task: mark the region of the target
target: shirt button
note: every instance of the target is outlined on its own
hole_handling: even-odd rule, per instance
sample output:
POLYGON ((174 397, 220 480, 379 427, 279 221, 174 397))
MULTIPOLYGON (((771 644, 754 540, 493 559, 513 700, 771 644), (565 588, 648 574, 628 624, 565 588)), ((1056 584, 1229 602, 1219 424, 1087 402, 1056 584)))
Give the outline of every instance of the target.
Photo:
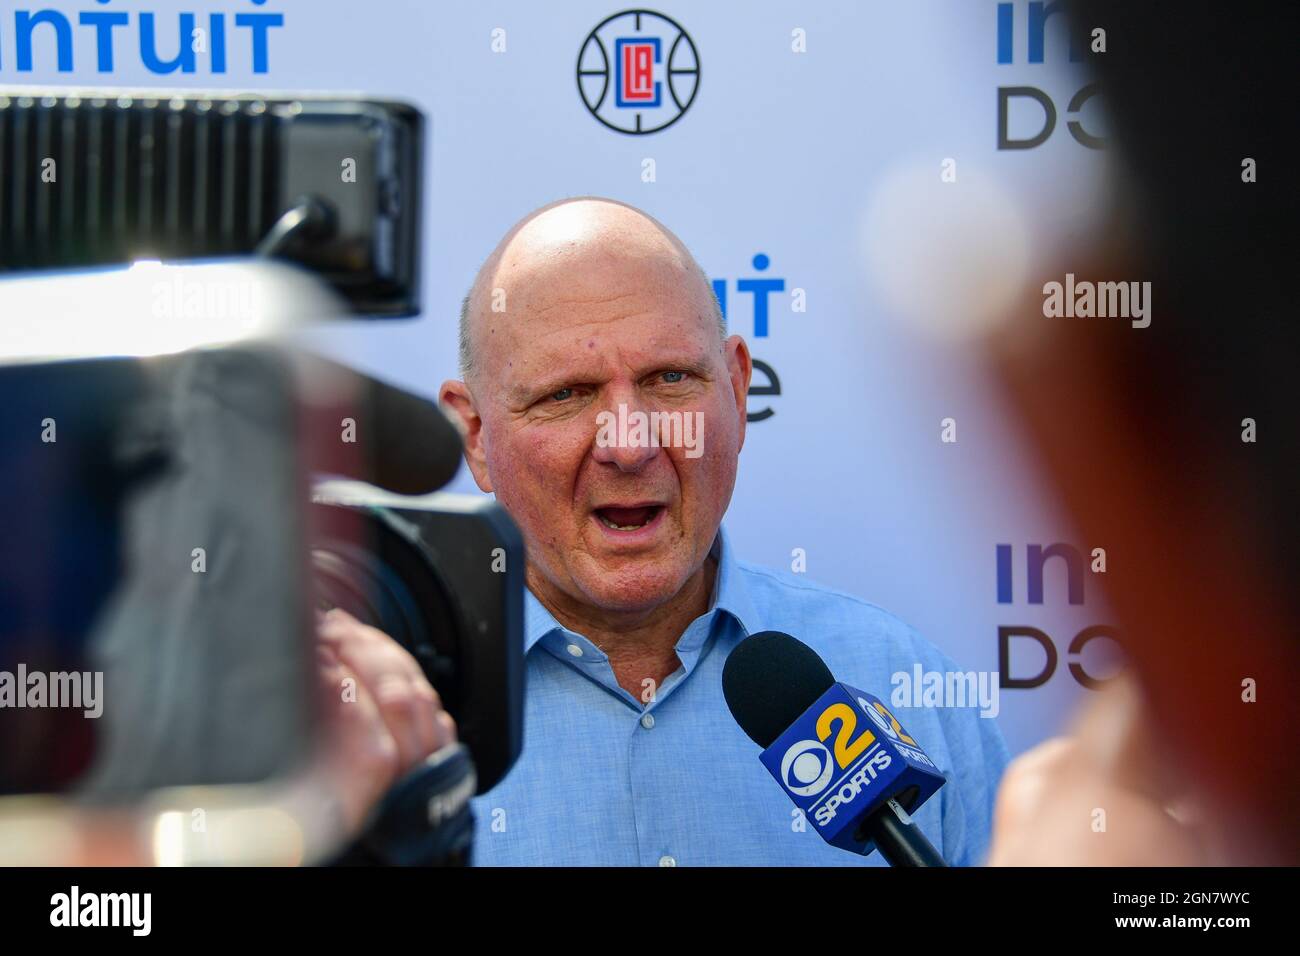
POLYGON ((640 719, 640 722, 643 727, 648 730, 653 728, 655 725, 655 719, 653 715, 649 713, 645 713, 640 719))
POLYGON ((567 645, 567 652, 573 657, 578 658, 583 656, 583 650, 579 645, 571 643, 567 645))
POLYGON ((661 867, 674 867, 678 864, 675 858, 669 855, 664 855, 659 859, 658 864, 661 867))

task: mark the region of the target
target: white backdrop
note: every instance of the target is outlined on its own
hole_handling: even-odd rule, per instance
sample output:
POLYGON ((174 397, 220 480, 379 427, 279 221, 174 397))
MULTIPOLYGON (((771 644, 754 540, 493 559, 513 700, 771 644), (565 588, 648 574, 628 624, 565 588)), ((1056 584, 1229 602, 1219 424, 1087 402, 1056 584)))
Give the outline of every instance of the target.
MULTIPOLYGON (((600 22, 629 8, 601 0, 444 3, 425 0, 187 0, 44 0, 25 7, 64 13, 72 26, 71 70, 59 71, 54 26, 37 27, 29 69, 21 69, 13 4, 0 11, 0 82, 352 92, 404 98, 428 116, 424 309, 419 320, 350 323, 320 336, 323 348, 360 367, 430 396, 454 372, 457 305, 480 262, 512 223, 538 205, 570 195, 601 194, 640 206, 676 231, 725 290, 729 324, 779 376, 780 395, 752 396, 749 408, 774 414, 751 425, 728 523, 744 558, 789 568, 794 548, 805 549, 808 577, 867 598, 915 625, 966 669, 997 670, 997 627, 1030 624, 1052 636, 1061 657, 1054 675, 1040 688, 1002 691, 1000 723, 1014 752, 1056 732, 1084 691, 1067 670, 1066 645, 1080 628, 1109 621, 1092 573, 1083 606, 1068 606, 1061 561, 1049 562, 1045 604, 1025 603, 1025 546, 1066 541, 1086 553, 1105 542, 1079 542, 1040 481, 964 335, 985 321, 1038 324, 1042 313, 1009 308, 1012 290, 1062 276, 1061 256, 1095 229, 1108 154, 1081 146, 1065 127, 1074 118, 1097 134, 1105 125, 1096 103, 1069 114, 1068 103, 1087 80, 1068 60, 1064 17, 1047 17, 1041 63, 1031 50, 1031 23, 1042 4, 980 0, 818 3, 672 1, 654 9, 678 22, 693 42, 699 73, 673 74, 673 87, 697 85, 691 106, 668 128, 646 135, 625 135, 600 123, 584 103, 575 74, 584 40, 600 22), (139 54, 141 14, 153 14, 163 57, 177 50, 181 11, 225 14, 226 70, 215 74, 209 54, 197 55, 194 73, 156 74, 139 54), (998 87, 1028 87, 1046 93, 1058 115, 1053 133, 1037 149, 998 149, 998 87), (84 13, 126 13, 129 22, 113 31, 114 69, 99 71, 95 28, 76 23, 84 13), (1014 546, 1014 603, 997 603, 996 544, 1014 546), (737 283, 758 278, 784 281, 769 297, 767 329, 758 328, 754 296, 737 283), (235 16, 264 16, 265 72, 253 72, 253 29, 235 16), (944 418, 956 420, 957 442, 940 441, 944 418)), ((642 109, 644 126, 661 124, 677 112, 668 85, 669 29, 653 72, 662 106, 642 109)), ((1030 139, 1043 125, 1043 107, 1021 95, 1009 111, 1011 135, 1030 139)), ((648 16, 640 33, 628 16, 601 29, 611 57, 617 37, 648 37, 662 23, 648 16)), ((1045 654, 1028 640, 1013 645, 1012 671, 1019 677, 1040 671, 1045 654)), ((637 111, 605 102, 600 117, 618 125, 637 111)), ((689 48, 679 44, 673 68, 691 68, 689 48)), ((1082 658, 1100 674, 1099 641, 1082 658)), ((454 490, 474 490, 463 468, 454 490)))

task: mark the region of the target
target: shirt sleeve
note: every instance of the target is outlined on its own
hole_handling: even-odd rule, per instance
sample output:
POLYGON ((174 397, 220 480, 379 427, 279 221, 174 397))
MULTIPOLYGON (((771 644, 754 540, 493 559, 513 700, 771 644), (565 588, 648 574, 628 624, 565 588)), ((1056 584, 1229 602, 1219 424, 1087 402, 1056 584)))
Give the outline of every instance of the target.
MULTIPOLYGON (((940 708, 940 719, 955 778, 941 790, 943 829, 943 853, 951 866, 981 866, 987 858, 991 834, 993 808, 999 783, 1009 759, 1008 749, 994 717, 982 717, 978 707, 940 708)), ((957 665, 943 656, 941 667, 958 671, 957 665)))

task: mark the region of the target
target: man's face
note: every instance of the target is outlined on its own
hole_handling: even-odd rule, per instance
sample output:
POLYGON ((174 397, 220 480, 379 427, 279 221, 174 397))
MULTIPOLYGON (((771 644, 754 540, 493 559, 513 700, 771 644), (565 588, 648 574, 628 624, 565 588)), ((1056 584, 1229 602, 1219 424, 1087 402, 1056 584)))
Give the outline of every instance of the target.
POLYGON ((673 597, 704 562, 732 493, 743 434, 750 362, 742 339, 720 342, 707 284, 673 255, 620 254, 588 250, 551 252, 526 265, 503 259, 510 272, 503 311, 478 314, 473 398, 481 423, 481 463, 475 468, 475 441, 470 440, 470 463, 482 488, 493 491, 523 531, 531 563, 530 584, 558 598, 613 612, 651 610, 673 597), (661 431, 661 446, 618 444, 617 423, 621 405, 623 420, 635 423, 635 413, 676 413, 695 430, 677 432, 678 439, 693 438, 693 447, 664 447, 675 435, 661 431), (603 412, 615 419, 612 426, 599 441, 603 412))

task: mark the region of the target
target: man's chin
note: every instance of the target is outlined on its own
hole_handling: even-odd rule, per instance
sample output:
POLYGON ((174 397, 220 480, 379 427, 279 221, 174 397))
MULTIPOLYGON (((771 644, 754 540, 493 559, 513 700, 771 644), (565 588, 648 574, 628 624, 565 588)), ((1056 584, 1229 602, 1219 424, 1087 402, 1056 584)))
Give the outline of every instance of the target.
POLYGON ((670 567, 664 562, 643 559, 637 562, 625 561, 612 562, 612 567, 591 570, 576 575, 576 582, 592 605, 611 612, 628 613, 645 612, 669 602, 680 593, 689 576, 689 570, 675 565, 670 567))

